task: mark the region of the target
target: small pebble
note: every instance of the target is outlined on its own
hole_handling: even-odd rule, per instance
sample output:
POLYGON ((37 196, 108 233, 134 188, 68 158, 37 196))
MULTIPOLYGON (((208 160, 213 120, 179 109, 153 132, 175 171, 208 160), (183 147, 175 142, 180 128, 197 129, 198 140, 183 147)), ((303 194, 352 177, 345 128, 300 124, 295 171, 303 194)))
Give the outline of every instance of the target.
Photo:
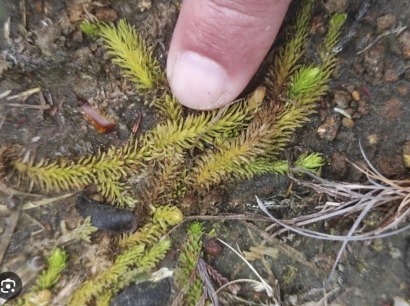
POLYGON ((83 4, 78 1, 68 1, 67 4, 67 12, 70 22, 75 23, 82 20, 83 18, 83 4))
POLYGON ((205 242, 204 249, 206 253, 212 256, 218 256, 220 255, 222 251, 222 247, 220 243, 214 238, 211 238, 205 242))
POLYGON ((368 114, 368 103, 366 101, 362 100, 359 101, 358 111, 361 115, 365 115, 368 114))
POLYGON ((96 43, 91 43, 89 46, 90 50, 93 52, 95 52, 98 48, 98 44, 96 43))
POLYGON ((403 85, 399 85, 397 88, 397 92, 398 90, 399 95, 403 96, 407 96, 409 92, 409 87, 404 84, 401 84, 403 85))
POLYGON ((118 14, 114 9, 107 7, 100 7, 95 10, 95 15, 99 21, 106 22, 113 22, 117 20, 118 18, 118 14))
POLYGON ((27 262, 28 267, 33 271, 37 272, 40 271, 45 268, 45 263, 42 257, 38 256, 36 256, 34 257, 29 259, 27 262))
POLYGON ((73 32, 72 37, 73 41, 78 42, 82 42, 83 40, 83 32, 81 30, 77 30, 73 32))
POLYGON ((333 114, 335 115, 331 115, 326 118, 326 122, 319 126, 317 132, 319 136, 319 137, 325 139, 329 141, 333 141, 335 139, 340 126, 340 122, 339 115, 333 114))
POLYGON ((350 129, 354 127, 355 125, 355 124, 354 120, 350 119, 351 118, 344 117, 342 120, 342 125, 345 127, 350 129))
POLYGON ((394 27, 396 23, 396 17, 394 14, 390 13, 389 13, 385 15, 377 18, 377 32, 380 33, 381 33, 394 27))
POLYGON ((152 4, 152 0, 140 0, 138 4, 138 7, 141 12, 143 12, 151 8, 152 4))
POLYGON ((404 144, 403 151, 403 160, 405 167, 410 168, 410 141, 408 141, 404 144))
POLYGON ((351 100, 351 98, 348 92, 341 90, 337 90, 334 94, 333 103, 338 107, 342 109, 348 108, 351 100))
POLYGON ((410 30, 405 30, 400 36, 399 41, 401 45, 401 52, 405 59, 410 59, 410 30))
POLYGON ((351 95, 352 95, 353 100, 355 101, 359 101, 361 97, 360 92, 356 90, 354 90, 351 95))
POLYGON ((350 115, 351 118, 352 116, 355 112, 352 108, 349 108, 345 109, 345 111, 349 116, 346 116, 349 117, 350 115))
POLYGON ((383 75, 383 71, 385 64, 385 56, 386 58, 385 48, 384 44, 379 42, 367 51, 364 54, 364 60, 363 64, 366 71, 372 84, 377 84, 383 75))
POLYGON ((373 146, 374 145, 375 145, 379 143, 379 136, 376 134, 372 134, 368 136, 367 135, 367 140, 369 143, 369 144, 373 146))
POLYGON ((385 82, 392 83, 393 83, 399 80, 399 76, 397 72, 397 70, 393 69, 387 69, 384 74, 384 78, 385 82))
POLYGON ((333 13, 337 12, 341 13, 346 11, 348 6, 348 0, 330 0, 325 3, 325 7, 326 9, 329 13, 333 13))
POLYGON ((290 303, 292 306, 297 305, 299 305, 298 301, 298 297, 295 293, 295 295, 292 295, 288 296, 288 299, 290 303))
POLYGON ((400 100, 396 98, 392 98, 385 102, 384 106, 381 111, 381 114, 385 119, 393 121, 401 118, 403 114, 403 109, 402 104, 400 100))
POLYGON ((406 70, 405 70, 403 75, 405 80, 410 81, 410 67, 407 67, 406 70))
POLYGON ((362 114, 358 113, 359 112, 354 112, 351 116, 352 119, 361 119, 362 118, 362 114))

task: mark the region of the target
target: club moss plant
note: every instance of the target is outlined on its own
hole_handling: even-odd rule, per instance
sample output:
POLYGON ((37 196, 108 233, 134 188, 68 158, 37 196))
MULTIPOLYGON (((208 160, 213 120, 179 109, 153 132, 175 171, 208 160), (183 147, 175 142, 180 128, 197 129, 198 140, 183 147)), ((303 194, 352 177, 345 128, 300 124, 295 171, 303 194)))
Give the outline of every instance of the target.
MULTIPOLYGON (((29 185, 45 192, 57 192, 82 189, 93 184, 107 201, 120 207, 131 208, 141 203, 129 182, 135 177, 144 175, 147 183, 144 199, 152 211, 151 218, 136 232, 118 241, 119 250, 108 270, 84 282, 71 297, 70 305, 86 305, 96 300, 99 305, 107 304, 113 295, 132 282, 133 277, 153 268, 165 255, 171 246, 171 241, 164 236, 169 228, 183 221, 182 213, 177 207, 184 196, 201 191, 205 192, 214 186, 229 180, 239 180, 267 173, 283 174, 290 168, 288 162, 280 159, 281 154, 290 141, 295 131, 308 121, 318 102, 327 92, 330 78, 336 64, 336 54, 334 50, 347 15, 338 13, 329 19, 327 33, 317 50, 319 62, 310 63, 304 58, 305 44, 309 37, 309 26, 314 0, 305 0, 295 19, 294 26, 288 29, 287 42, 278 52, 264 84, 246 97, 229 106, 214 111, 185 113, 183 108, 173 96, 166 84, 164 73, 141 34, 125 20, 120 20, 117 24, 83 22, 80 27, 84 32, 102 40, 113 63, 121 68, 124 76, 133 82, 142 95, 149 90, 157 96, 146 103, 157 109, 160 118, 155 127, 119 146, 113 146, 107 150, 98 149, 94 154, 73 159, 63 158, 56 160, 25 161, 17 155, 3 149, 0 160, 0 173, 17 176, 22 185, 29 185)), ((189 230, 186 245, 181 255, 175 277, 180 287, 193 272, 196 259, 187 253, 201 253, 202 228, 200 224, 193 224, 189 230)), ((301 155, 296 162, 298 167, 316 171, 324 162, 319 153, 301 155)), ((185 299, 191 305, 196 305, 202 294, 201 280, 197 278, 190 286, 196 290, 188 290, 185 299)))

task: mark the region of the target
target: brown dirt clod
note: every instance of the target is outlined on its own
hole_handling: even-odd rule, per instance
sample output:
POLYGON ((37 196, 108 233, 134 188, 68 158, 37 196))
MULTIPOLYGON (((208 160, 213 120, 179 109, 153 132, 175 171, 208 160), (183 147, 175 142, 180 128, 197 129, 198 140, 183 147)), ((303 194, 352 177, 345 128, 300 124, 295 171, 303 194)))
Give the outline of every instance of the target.
POLYGON ((400 100, 396 98, 392 98, 387 101, 382 109, 381 115, 386 119, 391 121, 399 119, 402 115, 402 104, 400 100))
POLYGON ((394 14, 390 13, 387 14, 382 16, 378 18, 377 19, 377 32, 380 33, 389 29, 390 29, 395 26, 396 22, 396 17, 394 14))
POLYGON ((399 41, 401 45, 401 52, 405 59, 410 59, 410 32, 408 29, 401 34, 399 41))
POLYGON ((335 90, 333 102, 338 108, 344 109, 348 108, 351 100, 350 94, 348 92, 341 90, 337 90, 336 92, 335 90))
POLYGON ((320 137, 329 141, 333 141, 335 139, 340 126, 340 120, 338 116, 339 115, 331 115, 326 118, 326 122, 319 126, 317 132, 319 136, 320 137))

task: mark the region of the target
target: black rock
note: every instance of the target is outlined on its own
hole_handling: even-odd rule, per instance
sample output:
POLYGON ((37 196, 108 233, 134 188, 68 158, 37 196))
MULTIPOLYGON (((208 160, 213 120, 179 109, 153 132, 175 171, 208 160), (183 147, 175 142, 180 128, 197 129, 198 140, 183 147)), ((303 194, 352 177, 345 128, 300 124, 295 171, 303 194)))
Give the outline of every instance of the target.
POLYGON ((116 232, 133 232, 137 227, 137 221, 135 215, 130 211, 94 201, 82 195, 77 198, 76 204, 76 208, 80 215, 85 218, 89 216, 91 217, 91 223, 97 228, 111 231, 116 232))
POLYGON ((141 283, 135 284, 128 287, 123 291, 111 300, 110 306, 160 306, 167 305, 167 303, 171 294, 171 286, 168 277, 158 282, 154 282, 148 281, 141 283))

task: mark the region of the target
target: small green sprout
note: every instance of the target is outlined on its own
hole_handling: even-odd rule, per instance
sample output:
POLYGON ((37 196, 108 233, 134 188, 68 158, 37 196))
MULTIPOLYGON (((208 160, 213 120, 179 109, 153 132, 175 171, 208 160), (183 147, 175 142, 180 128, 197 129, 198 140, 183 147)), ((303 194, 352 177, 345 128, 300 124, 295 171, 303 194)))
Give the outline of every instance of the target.
POLYGON ((291 86, 288 94, 290 99, 294 100, 295 99, 302 99, 307 96, 313 93, 322 85, 323 79, 323 74, 320 68, 315 66, 306 66, 308 67, 303 67, 296 72, 291 78, 291 86))
POLYGON ((61 273, 65 268, 67 264, 68 258, 68 254, 63 250, 59 248, 55 248, 52 252, 50 256, 47 261, 48 262, 48 266, 46 270, 44 270, 38 278, 34 287, 34 291, 39 291, 51 288, 55 284, 56 284, 60 277, 61 273))
POLYGON ((93 37, 97 37, 100 33, 100 28, 101 24, 99 23, 93 23, 87 20, 85 20, 80 23, 80 28, 82 32, 89 36, 93 37))
POLYGON ((179 257, 178 262, 178 267, 174 273, 175 283, 178 290, 179 291, 178 298, 185 305, 197 305, 203 293, 203 283, 200 277, 197 276, 196 271, 198 260, 202 253, 202 248, 203 246, 202 239, 204 232, 203 224, 199 222, 193 222, 188 229, 188 237, 179 257))
POLYGON ((310 154, 303 154, 299 157, 295 163, 295 167, 299 167, 305 169, 309 171, 314 172, 318 171, 325 163, 325 161, 323 157, 320 153, 314 153, 310 154))
POLYGON ((140 34, 137 33, 134 27, 130 25, 122 18, 115 27, 113 24, 102 24, 99 28, 99 34, 103 39, 109 54, 113 56, 112 62, 116 64, 123 69, 124 75, 132 81, 135 82, 138 89, 152 89, 162 77, 161 70, 158 61, 154 58, 152 56, 151 48, 147 46, 147 44, 140 34))

